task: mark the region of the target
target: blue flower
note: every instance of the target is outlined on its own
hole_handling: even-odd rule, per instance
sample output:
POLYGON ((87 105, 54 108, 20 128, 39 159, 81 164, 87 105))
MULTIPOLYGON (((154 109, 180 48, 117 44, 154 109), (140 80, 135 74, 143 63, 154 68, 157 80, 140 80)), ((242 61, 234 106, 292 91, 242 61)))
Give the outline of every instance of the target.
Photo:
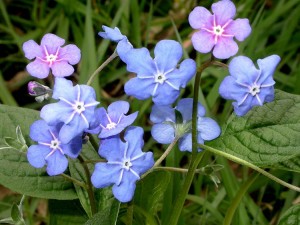
POLYGON ((66 143, 70 142, 73 138, 77 136, 82 135, 83 131, 89 128, 91 122, 94 117, 95 113, 95 107, 100 103, 95 100, 96 97, 94 89, 92 87, 85 85, 77 85, 73 87, 72 82, 63 78, 56 78, 52 97, 60 101, 56 103, 49 104, 43 107, 41 111, 41 117, 50 125, 54 125, 60 122, 64 123, 59 133, 59 137, 62 143, 66 143))
POLYGON ((48 126, 44 120, 38 120, 33 123, 30 128, 30 137, 39 144, 30 146, 28 150, 27 155, 28 160, 31 165, 37 168, 42 168, 47 163, 47 172, 50 176, 57 175, 63 173, 66 169, 68 165, 68 161, 65 155, 75 159, 79 154, 82 147, 82 139, 80 135, 74 138, 67 144, 63 144, 60 139, 58 134, 64 123, 60 123, 54 126, 48 126))
POLYGON ((118 55, 123 62, 124 60, 124 58, 128 51, 133 48, 132 44, 129 42, 127 37, 120 32, 119 28, 115 27, 116 28, 111 28, 103 25, 102 28, 105 31, 103 32, 99 32, 98 35, 105 39, 109 39, 110 40, 118 43, 116 50, 117 50, 118 55))
POLYGON ((225 77, 221 84, 219 88, 219 92, 222 97, 226 99, 235 100, 232 104, 234 108, 235 113, 239 116, 243 116, 251 109, 255 106, 261 106, 265 102, 269 102, 273 101, 274 97, 274 86, 275 82, 273 79, 273 74, 277 66, 280 61, 280 57, 276 55, 272 55, 263 59, 258 59, 257 63, 259 68, 258 70, 250 59, 244 56, 240 56, 233 58, 229 65, 229 70, 230 76, 225 77))
POLYGON ((122 142, 118 136, 113 136, 102 141, 99 151, 100 156, 107 159, 107 163, 98 163, 95 165, 95 169, 92 175, 91 180, 93 184, 96 188, 102 188, 113 185, 112 191, 115 197, 122 202, 129 202, 133 197, 136 186, 136 181, 140 180, 140 176, 148 170, 154 165, 154 161, 152 152, 145 153, 141 151, 144 144, 143 137, 143 129, 139 127, 129 127, 125 132, 124 138, 126 142, 122 142))
POLYGON ((125 101, 116 101, 109 105, 107 111, 102 107, 96 110, 95 117, 95 121, 94 123, 96 127, 91 130, 88 131, 91 133, 99 133, 99 138, 105 138, 118 134, 122 131, 128 126, 132 124, 136 118, 138 114, 138 112, 133 113, 127 116, 125 115, 129 110, 129 103, 125 101))
POLYGON ((123 61, 127 64, 127 70, 136 73, 137 77, 130 79, 125 85, 125 91, 127 95, 133 96, 141 100, 147 99, 152 96, 153 98, 153 102, 158 105, 165 105, 172 104, 177 98, 180 92, 180 88, 184 88, 189 80, 192 78, 196 71, 196 63, 191 59, 187 59, 181 62, 181 63, 178 69, 177 65, 182 56, 183 51, 181 46, 178 42, 171 40, 163 40, 158 42, 154 50, 155 59, 152 59, 149 52, 146 48, 134 49, 129 50, 125 56, 123 61))
MULTIPOLYGON (((193 98, 186 98, 180 100, 175 108, 172 108, 170 105, 166 106, 153 105, 150 119, 154 124, 151 130, 151 134, 156 141, 163 144, 169 144, 175 140, 175 138, 178 138, 180 151, 192 151, 192 141, 191 126, 193 102, 193 98), (176 121, 176 111, 180 112, 181 117, 180 121, 176 121)), ((198 143, 202 144, 206 141, 212 140, 216 138, 220 135, 221 131, 219 126, 212 118, 204 117, 205 113, 205 108, 198 102, 197 128, 198 134, 198 143)))

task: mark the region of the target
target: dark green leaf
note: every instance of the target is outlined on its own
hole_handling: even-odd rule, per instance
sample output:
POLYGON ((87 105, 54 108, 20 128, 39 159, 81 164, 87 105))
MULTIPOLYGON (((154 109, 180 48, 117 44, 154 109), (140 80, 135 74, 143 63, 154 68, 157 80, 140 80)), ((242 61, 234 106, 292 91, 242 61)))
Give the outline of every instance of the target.
POLYGON ((281 217, 279 221, 278 225, 299 225, 300 223, 300 204, 297 204, 288 209, 281 217))
POLYGON ((12 206, 11 211, 11 217, 15 223, 16 222, 17 222, 21 220, 22 218, 21 213, 19 209, 17 204, 14 203, 12 206))
POLYGON ((294 158, 299 155, 300 141, 300 96, 290 94, 280 91, 276 91, 275 100, 260 107, 256 107, 245 116, 241 117, 233 116, 226 126, 221 136, 209 144, 214 147, 250 162, 258 166, 265 167, 294 158))

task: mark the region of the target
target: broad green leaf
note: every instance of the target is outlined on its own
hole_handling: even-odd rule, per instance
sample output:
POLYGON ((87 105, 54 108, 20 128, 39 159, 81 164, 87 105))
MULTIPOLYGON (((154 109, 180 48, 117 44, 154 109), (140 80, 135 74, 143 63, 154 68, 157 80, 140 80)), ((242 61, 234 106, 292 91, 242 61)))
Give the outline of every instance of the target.
POLYGON ((299 225, 300 223, 300 204, 297 204, 288 209, 281 217, 279 221, 278 225, 299 225))
POLYGON ((297 157, 289 159, 289 160, 278 163, 279 164, 272 165, 272 168, 278 169, 291 171, 300 173, 300 156, 297 156, 297 157))
POLYGON ((64 201, 58 200, 49 200, 48 205, 49 209, 50 221, 50 225, 81 225, 85 223, 88 219, 85 213, 78 200, 73 200, 69 201, 63 200, 64 201))
POLYGON ((300 143, 300 96, 290 94, 277 90, 275 94, 275 100, 260 107, 256 107, 250 111, 247 115, 240 117, 234 116, 227 124, 221 136, 217 139, 209 144, 214 147, 252 163, 258 166, 267 167, 277 163, 286 161, 299 155, 300 143))
POLYGON ((27 160, 26 153, 21 152, 12 148, 6 146, 4 137, 16 138, 16 127, 19 125, 23 133, 25 141, 29 145, 33 143, 29 137, 29 127, 34 121, 39 119, 39 112, 33 110, 9 106, 4 105, 0 105, 0 125, 1 123, 0 132, 0 184, 1 184, 14 191, 22 194, 35 197, 57 199, 73 199, 77 198, 73 183, 60 176, 49 176, 44 169, 36 169, 29 164, 27 160))

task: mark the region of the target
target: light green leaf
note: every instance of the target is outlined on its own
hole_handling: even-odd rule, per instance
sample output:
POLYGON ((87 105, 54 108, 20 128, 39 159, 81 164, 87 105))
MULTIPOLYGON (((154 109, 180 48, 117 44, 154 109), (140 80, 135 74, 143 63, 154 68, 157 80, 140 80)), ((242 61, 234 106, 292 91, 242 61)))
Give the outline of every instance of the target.
POLYGON ((9 147, 6 145, 4 137, 16 137, 16 127, 19 126, 24 133, 24 138, 26 143, 33 143, 29 137, 29 127, 34 121, 39 119, 39 112, 33 110, 9 106, 4 105, 0 105, 0 184, 16 192, 26 195, 35 197, 57 199, 75 199, 77 196, 72 182, 66 181, 62 176, 55 176, 49 177, 45 170, 46 169, 36 169, 29 164, 25 153, 19 151, 9 147))
POLYGON ((209 144, 209 145, 261 167, 267 167, 278 163, 283 162, 298 156, 300 147, 300 96, 290 94, 277 90, 275 94, 275 100, 260 107, 256 107, 250 111, 247 115, 240 117, 234 116, 227 124, 221 136, 217 139, 209 144))
POLYGON ((288 209, 281 217, 279 221, 278 225, 299 225, 300 223, 300 204, 297 204, 288 209))
POLYGON ((17 222, 21 220, 22 218, 22 216, 17 204, 14 203, 12 206, 11 211, 11 217, 15 223, 16 222, 17 222))
POLYGON ((22 149, 23 145, 17 140, 11 137, 4 137, 4 142, 5 140, 6 145, 17 150, 18 150, 22 149))

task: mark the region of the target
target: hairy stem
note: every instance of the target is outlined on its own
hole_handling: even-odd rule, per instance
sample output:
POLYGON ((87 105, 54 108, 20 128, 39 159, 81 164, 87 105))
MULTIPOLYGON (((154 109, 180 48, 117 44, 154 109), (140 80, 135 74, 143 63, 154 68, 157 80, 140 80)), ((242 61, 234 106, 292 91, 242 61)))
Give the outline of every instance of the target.
POLYGON ((63 174, 59 174, 62 176, 66 179, 83 188, 87 189, 87 186, 82 182, 66 174, 62 173, 63 174))
POLYGON ((92 215, 94 215, 96 212, 96 206, 94 192, 93 187, 91 181, 91 175, 88 167, 83 158, 79 155, 78 158, 84 169, 86 175, 87 181, 87 189, 89 200, 90 202, 92 215))
POLYGON ((87 85, 91 85, 92 82, 96 75, 105 67, 115 58, 119 55, 117 53, 115 50, 114 53, 104 62, 100 65, 90 77, 88 81, 87 80, 87 85))

